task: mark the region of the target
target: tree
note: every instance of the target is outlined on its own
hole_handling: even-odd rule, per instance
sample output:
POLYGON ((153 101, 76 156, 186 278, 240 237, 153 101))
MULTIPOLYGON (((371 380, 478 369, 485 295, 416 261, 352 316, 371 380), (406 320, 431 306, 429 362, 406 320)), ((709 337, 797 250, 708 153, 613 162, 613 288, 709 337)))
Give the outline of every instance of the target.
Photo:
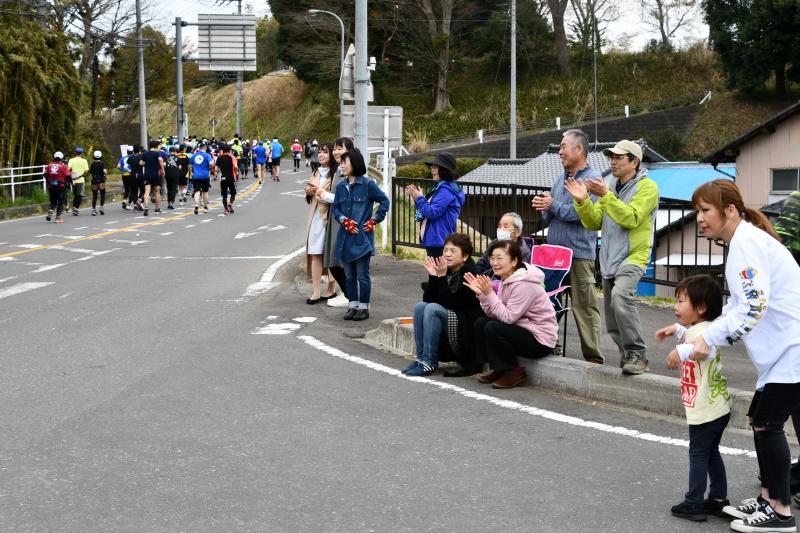
POLYGON ((553 30, 555 51, 560 75, 571 75, 574 71, 574 66, 569 51, 565 28, 565 13, 570 0, 547 0, 547 4, 551 15, 553 30))
POLYGON ((257 74, 264 75, 278 68, 281 63, 277 55, 279 24, 276 19, 264 17, 258 21, 256 28, 256 42, 257 74))
POLYGON ((659 31, 662 49, 669 50, 673 47, 671 41, 678 29, 689 24, 691 20, 690 16, 694 9, 696 4, 696 0, 641 0, 642 12, 642 19, 645 24, 659 31))
POLYGON ((41 163, 57 149, 63 149, 72 138, 77 120, 80 97, 80 85, 68 47, 69 40, 58 27, 49 26, 43 29, 31 19, 11 16, 0 16, 4 29, 0 36, 0 161, 9 165, 31 165, 41 163))
POLYGON ((599 51, 606 42, 605 37, 609 23, 617 19, 619 11, 614 0, 570 0, 574 19, 570 24, 570 29, 576 43, 584 49, 588 49, 595 45, 599 51))
POLYGON ((706 0, 702 4, 710 31, 709 39, 712 47, 719 55, 728 75, 727 80, 728 86, 749 94, 762 86, 774 74, 775 88, 778 93, 785 92, 787 78, 792 81, 800 82, 800 35, 797 31, 800 20, 800 3, 788 0, 706 0))

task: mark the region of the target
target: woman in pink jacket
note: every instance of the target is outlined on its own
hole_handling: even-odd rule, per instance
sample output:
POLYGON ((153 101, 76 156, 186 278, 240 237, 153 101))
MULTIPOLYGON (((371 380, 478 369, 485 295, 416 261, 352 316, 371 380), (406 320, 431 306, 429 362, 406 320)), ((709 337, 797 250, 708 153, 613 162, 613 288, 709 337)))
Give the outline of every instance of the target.
POLYGON ((483 383, 491 383, 494 388, 512 388, 528 380, 525 369, 519 364, 518 357, 539 358, 552 354, 557 338, 558 327, 553 307, 542 285, 544 274, 537 268, 523 262, 520 246, 516 241, 501 240, 493 243, 488 250, 489 261, 495 275, 501 279, 497 295, 494 291, 490 278, 483 275, 477 276, 467 273, 464 277, 466 285, 476 293, 486 317, 478 318, 474 325, 477 355, 489 363, 490 371, 480 375, 478 379, 483 383))

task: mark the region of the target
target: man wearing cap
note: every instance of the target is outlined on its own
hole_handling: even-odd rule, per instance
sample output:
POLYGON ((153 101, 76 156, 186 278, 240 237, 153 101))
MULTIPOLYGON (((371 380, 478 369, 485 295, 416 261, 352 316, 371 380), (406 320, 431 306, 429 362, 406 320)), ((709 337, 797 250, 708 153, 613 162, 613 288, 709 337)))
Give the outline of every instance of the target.
POLYGON ((630 140, 621 140, 613 148, 604 150, 604 154, 610 159, 612 175, 607 185, 602 179, 581 180, 571 177, 566 180, 565 186, 572 196, 575 209, 583 225, 590 230, 601 230, 600 264, 603 281, 604 307, 607 331, 617 345, 621 356, 620 364, 624 374, 641 374, 649 370, 645 343, 642 337, 640 319, 633 297, 650 258, 655 220, 659 198, 657 184, 648 178, 646 169, 641 168, 642 148, 630 140), (589 196, 590 192, 599 199, 594 203, 589 196))
POLYGON ((426 254, 431 257, 441 257, 443 249, 445 237, 456 230, 456 223, 465 201, 465 193, 455 182, 458 177, 456 159, 451 153, 444 152, 439 154, 432 160, 426 162, 430 169, 435 184, 426 197, 416 185, 410 185, 406 186, 406 192, 414 201, 416 209, 415 221, 420 222, 420 243, 426 250, 426 254))
POLYGON ((274 137, 270 146, 270 151, 271 167, 270 172, 272 173, 274 181, 280 181, 280 168, 281 158, 283 154, 284 148, 280 143, 277 137, 274 137))
POLYGON ((85 177, 89 170, 89 166, 88 162, 83 156, 85 150, 81 147, 75 147, 75 156, 69 160, 67 165, 71 172, 72 189, 73 197, 73 206, 72 213, 75 217, 79 215, 79 208, 82 201, 85 182, 85 177))
POLYGON ((52 220, 53 213, 57 208, 55 223, 63 223, 61 216, 64 209, 66 190, 66 183, 70 175, 70 170, 63 162, 63 152, 57 151, 54 155, 52 162, 44 167, 44 177, 46 181, 49 197, 49 210, 46 219, 48 222, 52 220))
MULTIPOLYGON (((533 198, 532 206, 541 212, 543 218, 548 224, 548 243, 569 248, 573 251, 573 259, 570 271, 570 297, 572 301, 572 311, 579 335, 582 354, 585 360, 593 363, 602 364, 604 360, 601 347, 601 321, 595 288, 595 267, 597 232, 586 229, 581 222, 573 204, 572 197, 564 186, 567 178, 586 180, 593 179, 602 179, 601 173, 590 166, 587 161, 589 144, 586 134, 578 129, 571 129, 564 132, 559 151, 564 172, 556 179, 550 192, 533 198)), ((591 196, 591 201, 597 201, 596 197, 591 196)))

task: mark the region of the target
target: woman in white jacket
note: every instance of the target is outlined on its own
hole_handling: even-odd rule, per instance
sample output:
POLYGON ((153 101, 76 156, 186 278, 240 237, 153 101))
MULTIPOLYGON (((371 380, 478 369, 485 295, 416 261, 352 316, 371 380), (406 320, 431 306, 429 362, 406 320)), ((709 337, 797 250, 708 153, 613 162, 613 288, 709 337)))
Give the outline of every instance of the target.
POLYGON ((753 430, 762 488, 758 498, 744 500, 738 507, 728 506, 722 510, 736 519, 730 524, 734 531, 796 532, 796 527, 790 506, 790 451, 783 428, 791 413, 800 406, 800 282, 800 268, 780 242, 769 221, 757 210, 745 207, 740 191, 732 181, 719 179, 700 186, 693 194, 692 203, 697 212, 697 224, 707 238, 722 240, 729 246, 725 275, 731 295, 721 314, 694 343, 693 360, 703 360, 710 352, 710 347, 743 341, 758 373, 756 389, 748 414, 753 430))

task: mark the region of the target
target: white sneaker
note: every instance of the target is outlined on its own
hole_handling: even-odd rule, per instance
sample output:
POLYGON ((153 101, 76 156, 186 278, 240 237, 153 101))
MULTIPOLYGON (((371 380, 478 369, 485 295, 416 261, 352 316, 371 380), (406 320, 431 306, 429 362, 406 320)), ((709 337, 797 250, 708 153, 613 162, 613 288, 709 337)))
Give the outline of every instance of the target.
POLYGON ((349 305, 349 301, 347 297, 342 293, 334 298, 327 300, 327 305, 331 307, 346 307, 349 305))

